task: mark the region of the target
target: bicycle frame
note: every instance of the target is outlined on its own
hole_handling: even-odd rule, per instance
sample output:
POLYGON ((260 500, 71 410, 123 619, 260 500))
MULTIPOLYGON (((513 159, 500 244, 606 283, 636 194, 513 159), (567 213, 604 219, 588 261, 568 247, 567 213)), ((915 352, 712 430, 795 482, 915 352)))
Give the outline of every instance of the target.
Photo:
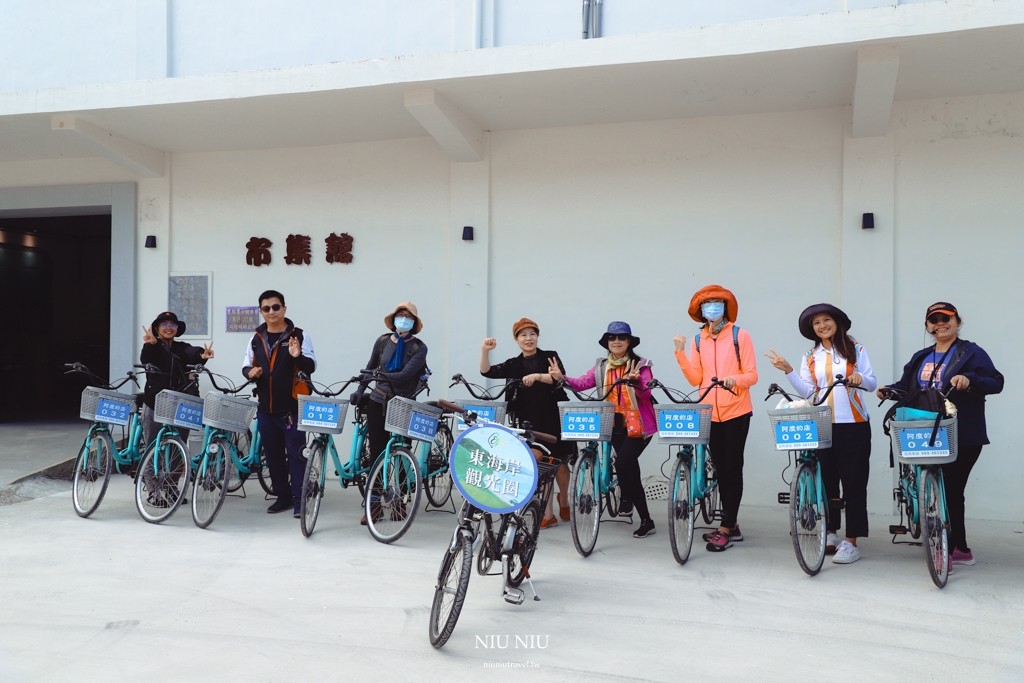
MULTIPOLYGON (((142 421, 137 408, 131 416, 127 432, 126 446, 122 449, 115 448, 111 454, 119 473, 122 467, 128 467, 142 459, 139 447, 142 441, 143 431, 142 421)), ((110 425, 102 422, 93 422, 90 427, 85 440, 86 445, 92 440, 97 433, 105 433, 110 437, 112 442, 116 443, 111 432, 110 425)), ((89 461, 89 452, 82 460, 83 472, 87 469, 89 461)))
MULTIPOLYGON (((717 484, 708 485, 706 477, 706 466, 708 454, 708 448, 703 445, 681 444, 676 452, 676 457, 685 459, 689 464, 690 494, 688 500, 695 501, 704 498, 717 484)), ((674 488, 672 499, 676 498, 677 490, 674 488)), ((678 481, 674 481, 673 486, 678 486, 678 481)))
POLYGON ((921 512, 918 507, 918 494, 923 479, 922 474, 926 468, 932 470, 936 476, 939 483, 939 489, 942 520, 944 525, 948 527, 948 512, 942 467, 935 465, 905 465, 901 467, 900 484, 901 491, 907 504, 909 521, 915 524, 919 524, 921 520, 921 512), (913 473, 913 481, 908 475, 913 473))

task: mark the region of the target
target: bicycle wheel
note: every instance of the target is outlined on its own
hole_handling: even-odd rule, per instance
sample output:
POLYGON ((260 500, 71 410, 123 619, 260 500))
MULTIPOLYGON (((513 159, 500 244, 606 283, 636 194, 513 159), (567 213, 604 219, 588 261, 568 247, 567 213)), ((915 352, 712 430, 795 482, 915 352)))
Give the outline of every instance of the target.
POLYGON ((948 538, 942 494, 942 488, 935 469, 930 466, 922 469, 918 493, 918 507, 923 535, 923 545, 930 576, 937 587, 942 588, 946 585, 948 579, 949 559, 948 538))
POLYGON ((820 571, 824 559, 827 534, 825 519, 825 511, 820 503, 824 496, 817 486, 817 463, 801 462, 798 466, 791 483, 789 511, 790 515, 791 536, 798 563, 804 572, 812 576, 820 571))
MULTIPOLYGON (((250 473, 240 472, 232 461, 230 468, 227 487, 227 493, 234 493, 241 488, 250 475, 250 473)), ((248 453, 250 445, 250 435, 248 431, 243 433, 236 433, 232 435, 231 441, 235 446, 240 458, 244 458, 248 453)))
POLYGON ((143 520, 157 525, 168 519, 177 511, 185 497, 190 477, 190 463, 186 447, 180 438, 176 436, 164 435, 156 446, 148 449, 139 467, 135 482, 135 500, 138 511, 143 520))
POLYGON ((318 441, 314 441, 308 451, 305 473, 302 485, 302 494, 300 508, 300 525, 302 533, 305 537, 309 537, 314 529, 324 491, 324 472, 325 456, 322 444, 318 441))
POLYGON ((593 551, 598 536, 601 513, 601 497, 595 492, 598 475, 595 453, 579 455, 573 468, 570 479, 570 504, 571 518, 570 522, 573 541, 580 556, 587 557, 593 551))
POLYGON ((83 518, 89 517, 100 505, 108 486, 113 460, 113 443, 108 433, 104 431, 96 431, 86 438, 76 460, 73 481, 73 505, 76 513, 83 518))
POLYGON ((709 456, 705 461, 705 477, 706 485, 709 487, 705 495, 700 499, 700 508, 701 516, 705 524, 711 525, 716 520, 716 513, 720 508, 720 498, 718 488, 716 482, 716 472, 709 456))
POLYGON ((472 545, 468 537, 460 532, 454 551, 450 549, 446 552, 440 568, 431 609, 429 625, 429 636, 432 647, 442 648, 451 635, 459 617, 467 592, 472 570, 472 545))
POLYGON ((921 520, 918 507, 917 485, 913 467, 909 465, 901 464, 901 483, 905 479, 908 483, 910 491, 915 492, 909 496, 905 496, 903 502, 906 514, 908 531, 913 539, 919 539, 921 535, 921 520))
POLYGON ((692 545, 695 517, 695 508, 691 498, 690 459, 679 455, 676 461, 670 483, 670 493, 668 503, 668 518, 671 546, 674 558, 681 565, 685 564, 688 559, 692 545))
POLYGON ((520 512, 521 525, 517 527, 512 542, 512 551, 503 557, 503 561, 508 563, 508 585, 512 587, 518 587, 525 578, 525 570, 530 567, 534 556, 543 513, 539 502, 533 501, 520 512))
POLYGON ((401 538, 411 525, 415 517, 422 493, 422 478, 418 464, 409 449, 404 446, 393 448, 385 457, 381 457, 371 469, 367 494, 364 503, 368 529, 373 538, 382 543, 391 543, 401 538))
POLYGON ((619 514, 621 507, 622 496, 620 487, 617 480, 617 471, 615 465, 614 458, 611 467, 611 472, 610 479, 613 483, 610 487, 604 498, 606 511, 610 518, 616 518, 619 514))
POLYGON ((206 528, 214 521, 222 506, 227 492, 226 479, 230 465, 230 446, 227 440, 217 436, 210 442, 205 460, 205 467, 202 462, 196 474, 193 487, 192 508, 193 519, 198 528, 206 528))
POLYGON ((484 513, 480 523, 480 527, 479 534, 481 538, 480 546, 477 551, 477 560, 476 565, 477 573, 482 576, 487 575, 491 568, 495 559, 494 551, 496 535, 496 522, 500 523, 500 517, 493 517, 488 513, 484 513))
POLYGON ((428 456, 428 471, 430 475, 425 483, 425 489, 428 500, 434 507, 442 507, 450 497, 453 485, 451 475, 447 465, 448 459, 453 443, 453 437, 447 425, 442 423, 438 427, 434 440, 430 443, 430 452, 428 456))

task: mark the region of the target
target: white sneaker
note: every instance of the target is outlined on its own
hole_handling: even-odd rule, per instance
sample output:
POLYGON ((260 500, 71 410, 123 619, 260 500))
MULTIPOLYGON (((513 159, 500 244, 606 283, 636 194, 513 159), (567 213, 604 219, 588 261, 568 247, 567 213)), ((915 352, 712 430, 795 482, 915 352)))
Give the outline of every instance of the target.
POLYGON ((843 539, 834 533, 828 533, 826 541, 826 553, 835 553, 843 541, 843 539))
POLYGON ((847 541, 843 540, 837 549, 835 556, 833 558, 832 562, 838 564, 850 564, 860 559, 860 555, 858 547, 847 541))

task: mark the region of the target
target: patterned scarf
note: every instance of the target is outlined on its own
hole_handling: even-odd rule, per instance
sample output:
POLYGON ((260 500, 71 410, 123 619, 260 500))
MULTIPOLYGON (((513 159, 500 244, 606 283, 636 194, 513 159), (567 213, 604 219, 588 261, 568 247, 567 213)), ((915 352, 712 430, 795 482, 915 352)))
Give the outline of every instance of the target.
MULTIPOLYGON (((607 398, 614 402, 616 412, 623 414, 631 410, 636 410, 638 405, 633 387, 621 385, 607 398)), ((610 353, 605 368, 604 385, 606 389, 619 379, 626 375, 626 365, 630 360, 628 353, 618 360, 610 353)))

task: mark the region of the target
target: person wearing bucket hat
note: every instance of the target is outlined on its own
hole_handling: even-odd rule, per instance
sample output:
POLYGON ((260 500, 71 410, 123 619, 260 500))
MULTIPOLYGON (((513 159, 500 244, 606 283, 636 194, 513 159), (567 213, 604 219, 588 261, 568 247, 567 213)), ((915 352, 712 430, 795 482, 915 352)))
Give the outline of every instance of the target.
MULTIPOLYGON (((195 346, 175 340, 185 333, 186 325, 174 312, 166 311, 159 314, 149 327, 143 326, 143 344, 140 356, 140 363, 156 366, 160 373, 147 373, 143 399, 144 407, 143 415, 144 437, 147 444, 152 443, 161 427, 154 419, 155 398, 162 390, 182 391, 199 397, 199 387, 192 384, 184 368, 188 365, 205 364, 207 360, 214 357, 213 342, 202 347, 195 346)), ((187 447, 189 429, 178 428, 187 447)))
POLYGON ((964 491, 972 469, 979 458, 983 446, 989 444, 985 414, 986 396, 1000 393, 1004 385, 1003 375, 996 369, 990 357, 978 344, 958 337, 963 322, 955 306, 948 302, 938 302, 925 309, 925 330, 935 339, 935 344, 915 353, 905 366, 900 380, 878 391, 879 398, 885 398, 884 389, 895 388, 905 396, 896 404, 922 408, 914 403, 924 389, 937 388, 941 391, 950 391, 948 399, 957 409, 958 448, 957 459, 952 463, 942 466, 949 520, 950 564, 972 565, 976 562, 966 540, 964 491))
MULTIPOLYGON (((551 388, 554 381, 549 372, 550 363, 555 362, 563 373, 564 367, 557 352, 538 349, 539 324, 527 318, 522 318, 513 325, 513 336, 521 351, 519 355, 496 365, 490 365, 489 352, 497 347, 497 340, 493 338, 484 339, 481 350, 480 371, 483 376, 492 379, 521 380, 522 384, 511 387, 507 395, 509 424, 519 426, 526 421, 538 431, 557 436, 561 433, 557 402, 569 400, 563 388, 551 388)), ((569 478, 568 466, 563 464, 555 475, 559 488, 558 497, 562 521, 568 521, 570 517, 567 495, 569 478)), ((566 463, 575 446, 570 442, 560 440, 549 447, 551 454, 566 463)), ((541 524, 542 529, 558 525, 558 518, 553 513, 553 496, 548 499, 548 506, 541 524)))
POLYGON ((799 316, 798 329, 803 336, 816 344, 803 355, 798 371, 774 349, 765 354, 773 366, 785 373, 794 390, 801 398, 817 400, 824 389, 840 376, 848 378, 853 387, 846 387, 846 391, 834 390, 828 396, 827 403, 832 409, 832 448, 816 450, 829 503, 827 510, 827 550, 835 553, 833 564, 849 564, 861 558, 856 539, 868 536, 867 491, 870 469, 871 429, 867 410, 858 387, 866 391, 875 391, 877 383, 867 351, 849 333, 851 321, 843 311, 830 304, 822 303, 807 307, 799 316), (838 536, 844 503, 846 520, 845 541, 838 536))
POLYGON ((632 334, 630 326, 626 322, 616 321, 609 324, 606 332, 597 342, 608 351, 586 374, 580 377, 566 377, 556 362, 550 360, 549 375, 556 381, 565 380, 576 392, 595 388, 600 396, 619 379, 627 380, 627 384, 617 386, 606 399, 615 404, 615 424, 610 442, 615 452, 615 466, 621 491, 621 516, 630 516, 634 506, 640 517, 640 525, 633 535, 639 539, 655 534, 655 526, 650 515, 642 483, 638 459, 658 429, 648 385, 653 378, 650 361, 639 357, 634 350, 640 343, 640 338, 632 334))
MULTIPOLYGON (((408 301, 399 304, 384 317, 384 324, 389 331, 375 340, 370 358, 364 368, 378 371, 387 382, 376 382, 365 404, 368 430, 367 436, 371 452, 375 458, 386 449, 390 435, 385 426, 387 402, 395 395, 413 399, 418 392, 421 380, 427 367, 427 346, 416 335, 423 329, 423 323, 416 306, 408 301)), ((365 380, 351 396, 352 405, 362 402, 370 380, 365 380)))
POLYGON ((687 352, 687 337, 678 334, 673 340, 677 362, 687 380, 702 391, 716 378, 722 381, 726 388, 714 387, 704 400, 713 406, 709 448, 715 469, 722 506, 723 517, 718 529, 703 536, 709 551, 720 553, 743 539, 737 519, 743 491, 744 449, 753 410, 749 389, 758 381, 755 351, 749 334, 735 325, 738 308, 737 300, 731 291, 719 285, 709 285, 694 293, 688 308, 689 317, 703 325, 691 341, 687 352))

